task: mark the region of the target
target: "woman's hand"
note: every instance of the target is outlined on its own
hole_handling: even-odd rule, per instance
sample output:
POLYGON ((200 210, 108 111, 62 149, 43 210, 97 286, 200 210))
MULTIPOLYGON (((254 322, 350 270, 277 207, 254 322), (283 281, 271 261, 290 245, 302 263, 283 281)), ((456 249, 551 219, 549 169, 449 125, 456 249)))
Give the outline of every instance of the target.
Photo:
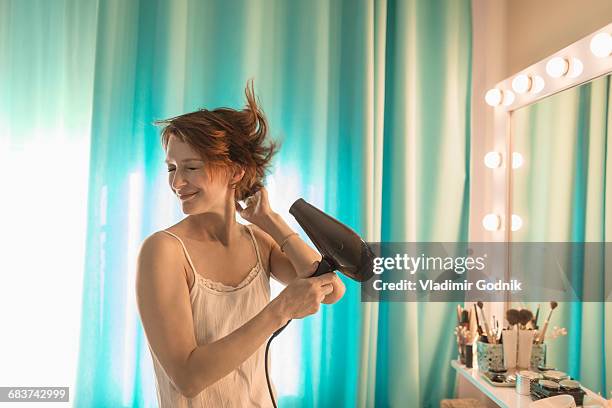
POLYGON ((284 289, 273 302, 277 312, 281 316, 284 324, 289 320, 302 318, 315 313, 319 310, 321 303, 325 297, 333 291, 332 283, 336 274, 332 272, 317 277, 309 278, 300 278, 295 280, 284 289))
POLYGON ((247 207, 243 207, 240 203, 236 201, 236 209, 240 216, 247 221, 260 227, 273 213, 269 203, 267 190, 263 187, 253 195, 247 198, 244 202, 247 207))
POLYGON ((327 304, 333 304, 339 301, 345 294, 346 288, 344 284, 338 275, 334 273, 334 277, 331 284, 332 288, 332 292, 328 294, 322 302, 322 303, 327 304))

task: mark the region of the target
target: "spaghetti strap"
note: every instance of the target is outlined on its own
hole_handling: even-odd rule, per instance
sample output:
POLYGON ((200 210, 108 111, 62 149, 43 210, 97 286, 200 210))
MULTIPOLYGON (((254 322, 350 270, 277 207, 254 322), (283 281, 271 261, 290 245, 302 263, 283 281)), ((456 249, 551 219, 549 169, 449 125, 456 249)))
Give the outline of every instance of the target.
POLYGON ((164 232, 176 238, 180 243, 182 247, 189 264, 194 274, 194 286, 197 277, 197 273, 186 247, 180 237, 171 232, 166 230, 161 230, 164 232))
POLYGON ((257 257, 257 261, 260 268, 263 268, 263 265, 261 261, 261 258, 258 244, 255 238, 254 234, 252 230, 251 225, 245 225, 247 228, 250 234, 254 244, 256 252, 257 257))

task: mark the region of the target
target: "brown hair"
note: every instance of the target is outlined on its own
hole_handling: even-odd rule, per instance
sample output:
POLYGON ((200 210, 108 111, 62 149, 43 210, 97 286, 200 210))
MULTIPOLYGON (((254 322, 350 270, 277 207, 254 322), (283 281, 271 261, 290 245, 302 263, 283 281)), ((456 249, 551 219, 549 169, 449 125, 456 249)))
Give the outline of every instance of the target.
POLYGON ((243 200, 256 192, 263 187, 263 179, 269 168, 272 157, 277 151, 279 147, 278 143, 267 139, 268 126, 264 113, 256 100, 253 88, 253 80, 248 80, 245 91, 247 105, 240 111, 231 108, 221 107, 211 111, 203 109, 171 118, 157 121, 154 124, 164 126, 161 133, 162 145, 166 150, 170 136, 174 135, 198 152, 207 162, 207 169, 212 172, 220 168, 225 169, 238 165, 245 171, 243 178, 235 184, 236 194, 236 200, 243 200))

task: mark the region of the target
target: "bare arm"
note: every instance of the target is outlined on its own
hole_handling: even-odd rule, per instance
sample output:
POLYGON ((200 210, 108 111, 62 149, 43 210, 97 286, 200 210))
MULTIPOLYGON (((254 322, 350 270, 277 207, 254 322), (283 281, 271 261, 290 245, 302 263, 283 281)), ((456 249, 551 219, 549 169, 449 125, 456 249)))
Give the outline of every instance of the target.
MULTIPOLYGON (((310 276, 313 272, 306 272, 311 270, 313 263, 321 261, 321 255, 300 238, 289 226, 280 215, 272 211, 269 204, 266 189, 262 188, 250 201, 245 209, 237 208, 241 216, 259 227, 262 233, 263 239, 267 240, 271 248, 270 257, 270 267, 272 275, 278 280, 286 285, 298 278, 304 278, 310 276), (279 249, 284 243, 283 250, 279 249), (290 238, 285 242, 286 237, 290 238)), ((332 285, 333 290, 321 303, 332 304, 338 301, 344 294, 346 289, 341 279, 335 273, 332 285)))
POLYGON ((156 233, 144 241, 139 254, 136 282, 137 302, 144 330, 151 348, 178 391, 190 399, 235 369, 261 347, 270 335, 292 318, 298 318, 317 312, 319 303, 328 292, 323 286, 329 286, 331 276, 302 280, 287 288, 258 314, 232 333, 212 343, 198 345, 195 336, 187 282, 180 261, 182 252, 176 241, 162 233, 156 233))
POLYGON ((286 321, 275 309, 271 303, 252 319, 229 335, 213 343, 202 345, 197 344, 194 332, 192 313, 187 284, 180 260, 182 253, 177 241, 158 232, 143 242, 139 256, 136 283, 138 306, 145 332, 152 349, 177 389, 186 397, 193 397, 204 389, 229 373, 247 359, 265 342, 268 337, 286 321))

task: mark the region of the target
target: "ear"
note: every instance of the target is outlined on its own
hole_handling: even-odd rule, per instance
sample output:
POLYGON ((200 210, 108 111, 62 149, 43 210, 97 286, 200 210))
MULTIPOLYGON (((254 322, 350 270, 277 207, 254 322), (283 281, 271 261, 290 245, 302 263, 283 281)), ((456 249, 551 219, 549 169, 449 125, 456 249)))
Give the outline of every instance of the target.
POLYGON ((230 185, 234 186, 239 182, 241 181, 244 176, 245 172, 244 168, 240 166, 235 166, 230 180, 230 185))

